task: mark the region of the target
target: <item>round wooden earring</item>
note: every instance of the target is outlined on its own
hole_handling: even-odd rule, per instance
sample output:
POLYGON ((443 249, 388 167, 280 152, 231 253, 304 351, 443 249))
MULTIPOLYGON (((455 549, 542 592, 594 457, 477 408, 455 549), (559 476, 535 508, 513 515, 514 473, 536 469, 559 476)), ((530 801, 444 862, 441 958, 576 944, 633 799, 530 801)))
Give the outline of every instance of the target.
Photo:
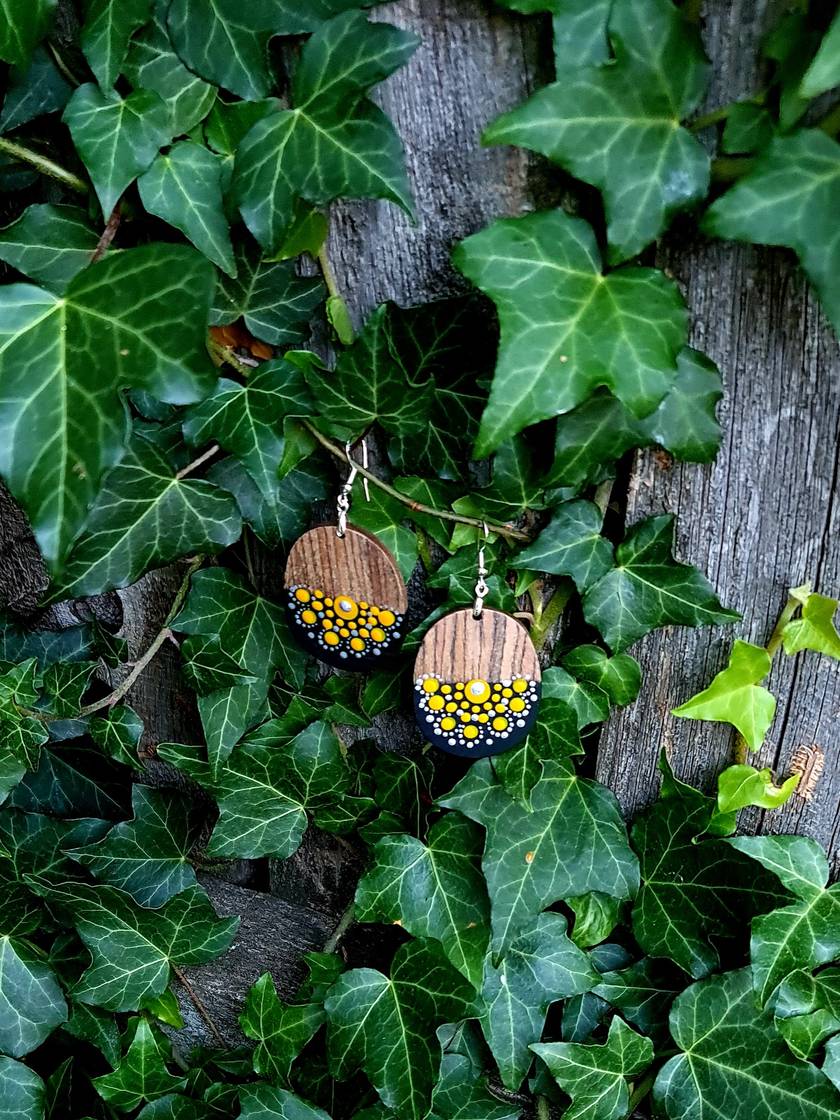
POLYGON ((427 739, 442 750, 461 757, 478 758, 498 754, 521 742, 535 723, 541 692, 541 673, 536 650, 524 626, 511 616, 496 610, 467 608, 448 614, 427 632, 415 662, 414 701, 416 721, 427 739))
POLYGON ((403 635, 407 598, 406 587, 393 556, 374 536, 348 525, 339 536, 336 526, 324 525, 311 530, 295 541, 288 558, 284 578, 290 626, 300 644, 326 663, 338 668, 359 670, 379 665, 399 648, 403 635))

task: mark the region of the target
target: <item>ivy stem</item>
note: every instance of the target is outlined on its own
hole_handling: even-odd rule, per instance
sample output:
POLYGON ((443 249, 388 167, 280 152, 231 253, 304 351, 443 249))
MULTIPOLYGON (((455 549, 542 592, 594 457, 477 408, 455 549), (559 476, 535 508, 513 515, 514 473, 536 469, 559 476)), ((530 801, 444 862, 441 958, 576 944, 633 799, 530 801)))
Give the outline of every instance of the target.
POLYGON ((553 595, 542 611, 531 629, 530 635, 533 643, 538 652, 542 650, 545 644, 549 633, 562 615, 572 595, 573 587, 570 581, 564 581, 555 591, 553 595))
POLYGON ((549 1098, 544 1095, 538 1095, 536 1099, 536 1112, 537 1120, 550 1120, 551 1110, 549 1098))
POLYGON ((201 1017, 222 1049, 227 1049, 227 1042, 217 1026, 206 1006, 193 987, 184 973, 178 966, 171 964, 172 971, 186 992, 201 1017))
POLYGON ((750 172, 753 168, 755 161, 752 157, 732 156, 734 157, 719 157, 712 160, 711 173, 713 181, 722 183, 733 182, 750 172))
POLYGON ((143 655, 139 658, 131 672, 120 685, 104 698, 82 708, 79 713, 79 718, 83 718, 103 709, 111 707, 122 699, 126 695, 167 640, 174 637, 170 625, 180 610, 188 591, 192 575, 204 561, 204 555, 198 555, 190 562, 173 600, 163 626, 143 655))
POLYGON ((121 216, 121 199, 118 199, 108 220, 101 236, 91 257, 91 264, 98 262, 105 254, 113 241, 119 227, 121 216))
POLYGON ((698 117, 688 125, 689 129, 693 132, 700 131, 728 118, 735 104, 731 103, 706 113, 698 117))
POLYGON ((819 129, 831 137, 835 137, 840 130, 840 104, 833 107, 817 125, 819 129))
POLYGON ((0 137, 0 152, 4 152, 15 159, 29 164, 39 171, 61 182, 66 186, 80 193, 88 193, 87 184, 76 175, 47 157, 15 141, 0 137))
POLYGON ((335 274, 328 256, 326 245, 322 245, 317 254, 317 261, 321 271, 324 282, 329 294, 333 298, 343 298, 340 291, 335 274))
POLYGON ((351 902, 341 917, 335 929, 330 937, 325 943, 322 952, 329 954, 336 952, 344 936, 352 925, 355 918, 355 900, 351 902))
POLYGON ((192 473, 207 461, 215 456, 220 450, 219 444, 214 443, 204 452, 197 458, 178 471, 175 476, 179 480, 187 476, 192 473))
POLYGON ((658 1071, 649 1071, 635 1087, 630 1097, 628 1115, 632 1116, 634 1111, 645 1097, 650 1093, 656 1078, 658 1071))

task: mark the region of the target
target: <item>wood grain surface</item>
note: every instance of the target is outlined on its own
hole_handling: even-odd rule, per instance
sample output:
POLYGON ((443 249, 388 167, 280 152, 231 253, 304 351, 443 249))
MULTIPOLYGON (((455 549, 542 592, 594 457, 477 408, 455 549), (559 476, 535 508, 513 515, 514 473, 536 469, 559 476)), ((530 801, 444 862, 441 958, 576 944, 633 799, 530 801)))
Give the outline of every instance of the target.
POLYGON ((492 683, 519 677, 539 682, 541 674, 537 653, 524 626, 512 616, 485 608, 477 619, 470 608, 446 615, 427 631, 415 660, 414 679, 433 674, 447 682, 464 682, 477 679, 492 683))
POLYGON ((378 607, 386 607, 402 615, 408 607, 406 587, 392 554, 372 535, 348 525, 344 537, 338 537, 335 525, 323 525, 308 531, 297 540, 290 551, 285 570, 284 587, 300 586, 313 590, 319 590, 331 597, 346 595, 357 601, 366 601, 378 607))

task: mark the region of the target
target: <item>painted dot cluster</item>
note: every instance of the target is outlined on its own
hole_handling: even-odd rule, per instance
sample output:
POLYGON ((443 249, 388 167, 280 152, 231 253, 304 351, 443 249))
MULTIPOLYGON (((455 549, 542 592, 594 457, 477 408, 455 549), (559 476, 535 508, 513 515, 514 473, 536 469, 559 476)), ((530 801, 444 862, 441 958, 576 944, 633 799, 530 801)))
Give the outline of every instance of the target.
POLYGON ((289 609, 294 620, 302 629, 308 638, 333 659, 337 657, 343 660, 366 659, 372 656, 380 656, 401 639, 403 616, 390 609, 356 600, 348 595, 327 596, 321 590, 298 586, 288 588, 289 609))
POLYGON ((446 682, 434 674, 416 678, 415 689, 420 720, 426 724, 427 734, 438 737, 451 747, 472 748, 493 744, 500 747, 505 740, 515 738, 528 723, 539 697, 539 685, 531 679, 522 677, 494 682, 477 679, 461 682, 446 682))

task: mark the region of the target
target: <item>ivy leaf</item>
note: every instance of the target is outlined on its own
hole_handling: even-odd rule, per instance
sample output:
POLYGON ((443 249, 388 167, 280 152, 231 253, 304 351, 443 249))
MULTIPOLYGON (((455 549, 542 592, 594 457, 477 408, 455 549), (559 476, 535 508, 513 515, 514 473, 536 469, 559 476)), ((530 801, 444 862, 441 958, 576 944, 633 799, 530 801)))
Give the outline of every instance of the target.
POLYGON ((104 215, 110 215, 117 201, 128 186, 151 165, 160 147, 170 139, 168 110, 161 98, 153 91, 139 90, 122 99, 115 91, 103 92, 95 84, 89 83, 79 87, 73 94, 63 114, 63 119, 70 130, 74 144, 91 178, 104 215))
POLYGON ((63 1026, 64 1031, 75 1037, 98 1048, 112 1067, 119 1063, 120 1056, 119 1033, 117 1023, 113 1016, 99 1009, 79 1003, 72 1004, 69 1018, 63 1026))
POLYGON ((776 707, 776 698, 758 683, 770 673, 771 658, 766 649, 736 639, 730 655, 728 666, 716 675, 709 686, 672 711, 673 715, 684 718, 728 723, 735 727, 753 752, 760 747, 773 720, 776 707))
POLYGON ((685 974, 654 958, 643 958, 627 968, 613 971, 604 971, 592 991, 599 997, 620 1010, 623 1017, 644 1034, 664 1036, 667 1026, 668 1009, 675 996, 685 988, 685 974))
POLYGON ((773 118, 767 109, 751 101, 747 101, 734 104, 726 120, 721 142, 721 150, 728 154, 750 153, 763 148, 769 143, 774 134, 773 118))
POLYGON ((542 153, 602 192, 607 216, 610 264, 636 256, 665 229, 675 213, 704 199, 709 186, 709 157, 696 138, 679 123, 697 107, 706 87, 708 66, 697 31, 668 0, 635 0, 611 8, 609 31, 615 57, 602 66, 570 69, 558 82, 538 91, 523 105, 499 118, 484 131, 485 144, 514 144, 542 153))
POLYGON ((0 113, 0 132, 8 132, 42 115, 64 108, 72 92, 72 88, 57 68, 48 52, 42 47, 37 47, 26 67, 12 67, 9 72, 6 93, 0 113))
POLYGON ((303 1048, 313 1037, 326 1018, 322 1004, 316 1000, 303 1003, 287 1004, 278 997, 271 975, 266 971, 250 989, 239 1021, 245 1036, 258 1041, 253 1053, 253 1069, 260 1076, 266 1077, 275 1084, 288 1082, 292 1064, 303 1048))
POLYGON ((257 680, 244 673, 242 666, 226 653, 219 642, 215 638, 194 636, 186 639, 181 645, 182 672, 198 695, 204 695, 210 692, 233 688, 257 680))
POLYGON ((542 686, 543 703, 550 699, 562 701, 576 713, 578 730, 608 719, 610 704, 609 697, 598 687, 586 681, 579 681, 563 668, 554 666, 544 672, 542 686))
POLYGON ((470 1014, 472 995, 470 987, 436 950, 420 941, 411 941, 397 949, 388 977, 370 967, 346 971, 330 990, 324 1004, 328 1019, 328 1046, 331 1067, 336 1077, 342 1079, 361 1066, 384 1103, 402 1120, 422 1120, 428 1111, 432 1089, 437 1079, 435 1028, 441 1021, 460 1019, 470 1014))
POLYGON ((61 292, 78 273, 89 265, 99 237, 83 210, 77 207, 37 204, 28 207, 20 218, 0 232, 0 258, 21 272, 54 291, 61 292))
POLYGON ((6 1056, 0 1055, 0 1095, 10 1120, 43 1120, 45 1106, 45 1086, 40 1076, 22 1063, 6 1056))
POLYGON ((102 488, 51 594, 55 598, 82 597, 128 586, 150 569, 164 566, 182 556, 200 552, 215 553, 239 539, 242 521, 233 498, 207 481, 177 477, 162 454, 147 441, 135 437, 121 462, 104 477, 102 488))
POLYGON ((489 906, 480 867, 481 834, 473 824, 454 814, 448 814, 429 830, 427 845, 410 835, 384 836, 374 847, 373 864, 360 881, 356 893, 356 920, 398 922, 414 937, 437 939, 451 964, 476 987, 480 986, 483 961, 486 949, 489 906))
POLYGON ((180 891, 196 883, 195 874, 187 856, 193 838, 187 802, 180 796, 135 784, 132 788, 133 820, 115 824, 104 837, 96 842, 70 851, 73 858, 89 869, 95 879, 128 892, 140 906, 157 908, 180 891))
POLYGON ((604 275, 593 231, 586 222, 556 210, 500 221, 460 243, 452 256, 456 266, 497 304, 501 330, 500 350, 489 401, 483 416, 475 450, 476 457, 483 458, 524 427, 575 408, 599 386, 606 386, 638 417, 652 412, 673 383, 678 354, 685 341, 687 315, 684 303, 674 283, 655 269, 625 267, 604 275))
POLYGON ((134 769, 138 768, 137 748, 144 728, 143 721, 132 708, 126 705, 119 705, 110 709, 102 716, 95 716, 90 720, 88 728, 91 739, 110 757, 134 769))
POLYGON ((228 223, 224 212, 221 158, 193 140, 184 140, 174 145, 165 153, 159 154, 138 181, 140 196, 145 209, 183 232, 199 251, 229 275, 235 275, 236 270, 228 223))
POLYGON ((766 809, 778 808, 789 800, 799 782, 799 775, 795 774, 788 778, 778 788, 774 783, 772 771, 768 768, 758 770, 752 766, 739 764, 728 767, 718 775, 718 812, 723 813, 732 813, 748 806, 755 806, 766 809))
POLYGON ((616 654, 611 657, 599 647, 592 645, 582 645, 573 649, 563 657, 562 664, 573 676, 598 688, 608 695, 611 702, 619 706, 624 706, 632 702, 637 697, 641 684, 641 668, 638 662, 628 654, 622 653, 616 654))
POLYGON ((85 22, 81 32, 81 46, 90 67, 103 89, 110 90, 115 84, 120 74, 132 34, 150 18, 151 0, 90 0, 86 7, 85 22))
MULTIPOLYGON (((215 464, 208 474, 210 480, 234 495, 244 520, 252 527, 256 535, 271 548, 294 539, 310 526, 313 504, 327 497, 331 489, 325 470, 311 461, 287 474, 278 481, 270 497, 266 498, 240 462, 229 458, 215 464)), ((285 445, 288 452, 289 443, 288 438, 285 445)))
POLYGON ((775 1115, 797 1120, 828 1120, 838 1113, 840 1095, 813 1064, 793 1061, 769 1014, 757 1008, 747 968, 695 983, 676 999, 670 1017, 671 1034, 682 1052, 668 1061, 658 1073, 652 1094, 656 1104, 670 1120, 683 1120, 686 1116, 713 1115, 726 1116, 731 1120, 748 1120, 750 1116, 775 1115), (739 1060, 733 1061, 733 1040, 738 1039, 739 1060))
POLYGON ((612 0, 499 0, 505 7, 524 13, 550 12, 552 16, 556 65, 558 72, 571 61, 577 66, 595 65, 608 61, 609 49, 607 39, 607 26, 612 0))
POLYGON ((600 631, 608 645, 618 653, 655 628, 667 625, 701 626, 733 621, 741 616, 722 607, 709 583, 695 568, 675 562, 671 553, 674 528, 674 517, 665 515, 645 519, 630 528, 624 540, 616 549, 616 567, 586 591, 583 602, 585 619, 600 631))
POLYGON ((583 895, 571 897, 564 901, 574 914, 574 923, 571 937, 574 944, 581 948, 586 948, 597 945, 606 939, 618 923, 622 905, 619 900, 599 892, 589 892, 583 895))
POLYGON ((815 593, 810 593, 805 600, 800 617, 788 622, 784 628, 782 637, 785 652, 791 655, 806 649, 815 651, 840 660, 840 635, 834 625, 833 618, 838 606, 838 601, 815 593))
POLYGON ((315 311, 323 301, 325 288, 319 279, 298 277, 293 262, 274 263, 261 261, 259 252, 241 244, 237 249, 234 277, 220 277, 209 321, 211 325, 226 325, 242 317, 248 331, 257 338, 277 347, 287 347, 302 342, 306 329, 315 311))
POLYGON ((191 887, 177 895, 158 910, 139 908, 127 894, 112 887, 45 879, 32 880, 33 887, 49 901, 66 911, 91 956, 92 962, 72 993, 75 1000, 115 1011, 137 1010, 148 997, 161 994, 168 984, 171 965, 195 965, 208 962, 221 954, 230 946, 239 924, 239 918, 218 919, 204 891, 197 886, 191 887))
POLYGON ((506 752, 494 760, 496 774, 507 794, 525 808, 529 808, 531 791, 542 775, 544 762, 552 759, 559 760, 582 753, 576 713, 565 701, 550 697, 544 697, 540 706, 536 724, 521 747, 506 752))
POLYGON ((638 866, 627 842, 624 826, 613 795, 600 785, 577 776, 569 760, 545 762, 543 774, 531 791, 531 811, 509 797, 495 778, 489 760, 479 760, 440 804, 460 811, 486 828, 487 836, 482 864, 490 895, 494 952, 500 955, 539 912, 560 899, 596 890, 622 899, 635 893, 638 882, 638 866))
POLYGON ((70 663, 60 662, 49 666, 45 669, 42 679, 42 687, 47 709, 60 718, 73 719, 79 714, 82 698, 87 690, 92 675, 97 666, 95 662, 76 662, 70 663))
POLYGON ((712 205, 704 217, 702 228, 711 235, 759 244, 786 246, 795 252, 836 329, 840 331, 840 283, 838 279, 838 257, 834 242, 835 218, 840 200, 840 145, 820 130, 801 130, 790 136, 778 137, 758 156, 752 169, 712 205))
POLYGON ((0 938, 0 1051, 13 1057, 21 1057, 38 1047, 61 1024, 67 1020, 67 1006, 54 972, 27 942, 3 934, 0 938))
POLYGON ((727 841, 731 846, 755 860, 771 871, 796 898, 794 903, 753 920, 750 952, 754 987, 762 1005, 766 1004, 780 982, 797 968, 806 967, 811 969, 831 961, 840 954, 840 883, 827 888, 828 876, 827 861, 819 845, 809 838, 792 836, 770 836, 766 837, 738 837, 727 841))
POLYGON ((554 512, 548 526, 542 531, 534 542, 519 553, 510 564, 515 569, 534 569, 551 574, 571 576, 580 592, 584 591, 613 568, 613 549, 609 541, 602 536, 603 514, 594 503, 586 501, 563 502, 554 512))
POLYGON ((45 35, 57 6, 58 0, 3 0, 3 22, 0 26, 0 58, 17 66, 26 66, 36 45, 45 35))
POLYGON ((565 916, 553 913, 542 913, 530 929, 514 939, 498 966, 486 960, 481 996, 483 1004, 479 1019, 506 1088, 517 1090, 528 1072, 532 1059, 529 1047, 541 1037, 549 1005, 553 1002, 588 990, 598 981, 598 975, 583 952, 567 937, 565 916))
POLYGON ((239 1088, 239 1093, 242 1109, 239 1115, 242 1120, 330 1120, 328 1114, 292 1093, 284 1089, 264 1084, 244 1085, 239 1088))
POLYGON ((802 80, 799 91, 800 96, 808 99, 815 98, 840 83, 840 14, 836 14, 802 80))
POLYGON ((488 1089, 484 1066, 489 1060, 483 1047, 471 1036, 476 1029, 473 1023, 459 1025, 445 1024, 438 1028, 437 1034, 442 1050, 439 1078, 433 1092, 430 1120, 517 1120, 521 1113, 521 1105, 501 1101, 488 1089))
POLYGON ((118 389, 132 385, 144 388, 163 401, 182 404, 200 398, 216 380, 206 355, 204 326, 212 285, 212 268, 191 248, 171 245, 149 245, 110 256, 76 276, 62 299, 29 285, 11 285, 0 289, 0 333, 5 341, 0 366, 4 390, 0 396, 0 473, 27 513, 44 557, 55 568, 63 557, 98 489, 100 477, 120 457, 126 432, 126 414, 118 389))
POLYGON ((627 1115, 629 1108, 628 1080, 644 1071, 654 1059, 654 1048, 651 1040, 640 1035, 616 1016, 611 1022, 607 1041, 602 1044, 565 1043, 561 1042, 534 1045, 530 1048, 545 1062, 555 1080, 572 1099, 572 1104, 564 1115, 569 1120, 617 1120, 627 1115))
POLYGON ((292 109, 275 112, 255 124, 244 139, 237 154, 233 185, 234 197, 246 225, 268 253, 276 253, 294 217, 294 203, 298 196, 319 207, 339 197, 387 198, 411 212, 410 192, 404 171, 401 143, 388 118, 366 96, 367 92, 407 61, 419 43, 414 35, 383 24, 369 24, 362 12, 349 12, 328 22, 305 43, 292 83, 292 109))
POLYGON ((150 1024, 144 1019, 137 1019, 133 1039, 124 1056, 112 1073, 94 1078, 92 1082, 100 1096, 114 1108, 122 1112, 130 1112, 137 1108, 145 1101, 155 1100, 186 1086, 186 1078, 173 1076, 167 1068, 165 1062, 166 1056, 164 1043, 155 1035, 150 1024))

